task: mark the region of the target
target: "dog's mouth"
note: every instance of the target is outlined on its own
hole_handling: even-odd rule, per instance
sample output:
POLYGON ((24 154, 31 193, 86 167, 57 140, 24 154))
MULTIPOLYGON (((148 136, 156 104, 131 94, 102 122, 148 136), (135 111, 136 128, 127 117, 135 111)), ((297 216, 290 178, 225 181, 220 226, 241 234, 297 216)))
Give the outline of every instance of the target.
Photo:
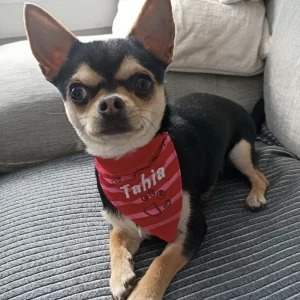
POLYGON ((89 134, 92 136, 96 138, 102 137, 104 136, 108 137, 125 134, 133 134, 137 132, 137 129, 134 128, 126 118, 122 119, 119 118, 115 119, 109 118, 111 119, 106 120, 102 120, 95 126, 94 124, 94 130, 89 134))
POLYGON ((133 128, 129 126, 112 126, 104 128, 103 128, 99 131, 99 135, 109 136, 112 135, 117 135, 127 133, 129 133, 133 131, 133 128))
POLYGON ((133 131, 133 129, 130 123, 128 118, 124 116, 118 116, 116 117, 102 118, 99 125, 100 125, 99 133, 102 135, 111 135, 122 134, 127 133, 133 131))

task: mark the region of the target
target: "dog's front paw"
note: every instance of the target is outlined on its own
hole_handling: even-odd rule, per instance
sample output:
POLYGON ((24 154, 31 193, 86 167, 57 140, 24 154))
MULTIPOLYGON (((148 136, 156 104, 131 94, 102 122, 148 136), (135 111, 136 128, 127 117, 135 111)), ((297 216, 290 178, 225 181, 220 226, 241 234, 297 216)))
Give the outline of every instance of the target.
POLYGON ((246 200, 246 204, 249 209, 253 211, 259 210, 265 206, 267 202, 264 196, 265 195, 256 195, 252 194, 254 195, 249 195, 247 199, 246 200))
POLYGON ((133 270, 133 263, 131 259, 125 259, 125 260, 111 270, 110 285, 110 289, 114 300, 123 300, 127 299, 128 296, 136 284, 136 276, 133 270))

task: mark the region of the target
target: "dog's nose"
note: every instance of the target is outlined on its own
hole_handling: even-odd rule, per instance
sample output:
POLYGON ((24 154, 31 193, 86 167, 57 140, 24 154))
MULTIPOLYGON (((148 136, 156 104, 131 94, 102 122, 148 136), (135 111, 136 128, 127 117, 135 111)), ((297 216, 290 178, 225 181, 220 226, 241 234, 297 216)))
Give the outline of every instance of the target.
POLYGON ((98 108, 100 115, 109 117, 111 116, 115 116, 122 112, 123 111, 125 107, 125 105, 124 101, 120 98, 116 96, 109 96, 111 97, 104 98, 99 104, 98 108))

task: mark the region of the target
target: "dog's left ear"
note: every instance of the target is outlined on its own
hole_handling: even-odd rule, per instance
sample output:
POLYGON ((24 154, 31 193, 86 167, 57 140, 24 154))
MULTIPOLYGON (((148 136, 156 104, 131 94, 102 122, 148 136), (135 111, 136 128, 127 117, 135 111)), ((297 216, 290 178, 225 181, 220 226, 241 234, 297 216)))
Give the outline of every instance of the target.
POLYGON ((130 34, 132 35, 144 45, 145 49, 167 65, 169 65, 172 61, 175 33, 175 27, 173 19, 172 8, 170 0, 146 0, 146 1, 130 34))
POLYGON ((35 57, 39 63, 42 71, 47 80, 51 81, 55 77, 66 60, 69 52, 74 44, 77 40, 76 37, 59 22, 44 10, 37 5, 26 3, 24 9, 24 17, 27 36, 29 40, 32 51, 35 57))

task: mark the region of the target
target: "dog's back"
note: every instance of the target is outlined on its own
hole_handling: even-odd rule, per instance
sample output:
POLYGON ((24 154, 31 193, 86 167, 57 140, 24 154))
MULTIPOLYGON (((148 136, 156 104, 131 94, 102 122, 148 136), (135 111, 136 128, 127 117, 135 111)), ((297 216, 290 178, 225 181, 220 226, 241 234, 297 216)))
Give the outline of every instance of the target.
POLYGON ((232 101, 222 97, 214 95, 202 93, 195 93, 176 99, 168 99, 166 114, 163 120, 162 129, 169 133, 175 145, 181 166, 184 188, 193 189, 197 186, 198 192, 204 192, 214 185, 217 179, 226 157, 236 144, 238 144, 242 139, 253 145, 256 135, 256 130, 255 125, 249 114, 239 105, 232 101))

